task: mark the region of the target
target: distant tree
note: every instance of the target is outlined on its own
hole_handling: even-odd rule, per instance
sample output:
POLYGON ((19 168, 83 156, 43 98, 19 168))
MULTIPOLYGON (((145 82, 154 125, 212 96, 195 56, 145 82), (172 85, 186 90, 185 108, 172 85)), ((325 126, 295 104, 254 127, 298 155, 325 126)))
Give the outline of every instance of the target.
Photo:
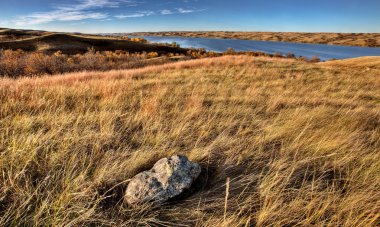
POLYGON ((365 45, 369 47, 376 47, 377 45, 377 40, 375 39, 366 39, 365 41, 365 45))

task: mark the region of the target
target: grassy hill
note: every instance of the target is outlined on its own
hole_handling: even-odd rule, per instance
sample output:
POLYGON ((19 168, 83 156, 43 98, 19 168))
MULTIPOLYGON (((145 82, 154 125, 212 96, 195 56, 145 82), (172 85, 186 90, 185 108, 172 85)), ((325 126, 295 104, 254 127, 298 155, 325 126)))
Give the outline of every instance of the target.
POLYGON ((21 39, 0 41, 0 49, 10 49, 14 50, 21 49, 27 51, 33 51, 54 52, 59 50, 66 54, 84 53, 90 48, 101 51, 106 51, 123 50, 131 52, 142 52, 175 53, 186 53, 184 49, 167 46, 135 42, 113 38, 98 36, 92 36, 56 33, 43 33, 36 31, 27 31, 23 30, 19 31, 15 30, 7 30, 3 31, 0 31, 0 34, 8 32, 13 35, 21 39))
POLYGON ((42 31, 34 30, 13 29, 2 28, 0 28, 0 41, 12 41, 21 39, 28 38, 38 37, 44 35, 51 34, 51 32, 42 31))
POLYGON ((36 78, 0 79, 0 226, 28 225, 77 226, 85 225, 126 226, 148 225, 235 226, 376 226, 380 220, 380 86, 379 70, 371 68, 364 73, 362 68, 307 63, 284 59, 258 58, 243 56, 227 56, 218 58, 195 60, 131 70, 103 72, 87 72, 36 78), (134 208, 124 204, 122 198, 129 179, 140 171, 150 168, 156 160, 173 154, 184 154, 203 165, 202 176, 187 194, 160 207, 145 207, 134 208), (225 183, 229 182, 228 197, 225 183))

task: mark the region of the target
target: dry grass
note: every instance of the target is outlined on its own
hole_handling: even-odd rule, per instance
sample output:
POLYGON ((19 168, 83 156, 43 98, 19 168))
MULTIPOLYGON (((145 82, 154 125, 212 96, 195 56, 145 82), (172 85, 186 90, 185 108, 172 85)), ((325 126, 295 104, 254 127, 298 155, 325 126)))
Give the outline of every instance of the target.
POLYGON ((87 72, 38 78, 0 79, 0 226, 27 225, 78 226, 91 224, 109 226, 119 225, 136 226, 140 225, 243 226, 282 226, 286 225, 319 226, 376 226, 380 220, 380 90, 379 70, 371 69, 365 72, 359 68, 333 67, 285 59, 256 58, 245 56, 227 56, 218 58, 197 60, 131 70, 103 72, 87 72), (129 179, 142 170, 150 168, 155 161, 175 153, 188 155, 190 159, 202 163, 203 173, 196 186, 183 197, 159 207, 132 208, 122 203, 122 196, 129 179))
POLYGON ((203 32, 147 32, 133 33, 133 35, 147 35, 172 36, 195 37, 218 38, 239 39, 250 40, 273 41, 282 41, 287 42, 306 43, 329 44, 340 45, 357 46, 376 47, 380 47, 380 33, 316 33, 294 32, 238 32, 216 31, 207 31, 203 32))
POLYGON ((354 58, 348 59, 338 60, 323 62, 319 63, 320 65, 336 67, 338 66, 341 67, 354 68, 352 67, 361 68, 365 67, 367 70, 372 69, 380 69, 380 56, 367 56, 365 57, 354 58))

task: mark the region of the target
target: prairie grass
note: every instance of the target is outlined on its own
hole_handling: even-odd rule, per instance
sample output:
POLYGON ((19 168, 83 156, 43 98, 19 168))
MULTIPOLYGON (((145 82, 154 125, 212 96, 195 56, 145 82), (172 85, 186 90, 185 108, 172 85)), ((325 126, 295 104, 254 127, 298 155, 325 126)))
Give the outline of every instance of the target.
POLYGON ((194 60, 138 69, 103 72, 85 72, 35 78, 0 79, 0 226, 28 225, 57 226, 80 226, 84 225, 119 226, 305 226, 376 226, 380 222, 380 71, 375 68, 369 70, 308 63, 287 59, 258 58, 246 56, 225 56, 217 58, 194 60), (148 169, 159 159, 174 154, 183 154, 202 165, 202 173, 195 186, 181 197, 157 207, 147 206, 133 208, 122 202, 123 194, 130 178, 140 171, 148 169))

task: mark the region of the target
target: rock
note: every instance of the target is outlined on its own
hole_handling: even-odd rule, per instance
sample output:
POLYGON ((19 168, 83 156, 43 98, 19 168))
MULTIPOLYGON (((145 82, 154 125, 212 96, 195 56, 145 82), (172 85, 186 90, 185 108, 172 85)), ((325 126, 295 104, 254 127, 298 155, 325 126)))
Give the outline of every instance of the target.
POLYGON ((128 204, 133 205, 149 202, 156 203, 161 203, 182 193, 186 189, 190 188, 195 179, 200 175, 201 169, 199 164, 189 161, 187 157, 183 156, 175 155, 169 158, 164 158, 157 161, 151 170, 145 171, 138 174, 134 177, 132 179, 128 185, 124 198, 128 204))

